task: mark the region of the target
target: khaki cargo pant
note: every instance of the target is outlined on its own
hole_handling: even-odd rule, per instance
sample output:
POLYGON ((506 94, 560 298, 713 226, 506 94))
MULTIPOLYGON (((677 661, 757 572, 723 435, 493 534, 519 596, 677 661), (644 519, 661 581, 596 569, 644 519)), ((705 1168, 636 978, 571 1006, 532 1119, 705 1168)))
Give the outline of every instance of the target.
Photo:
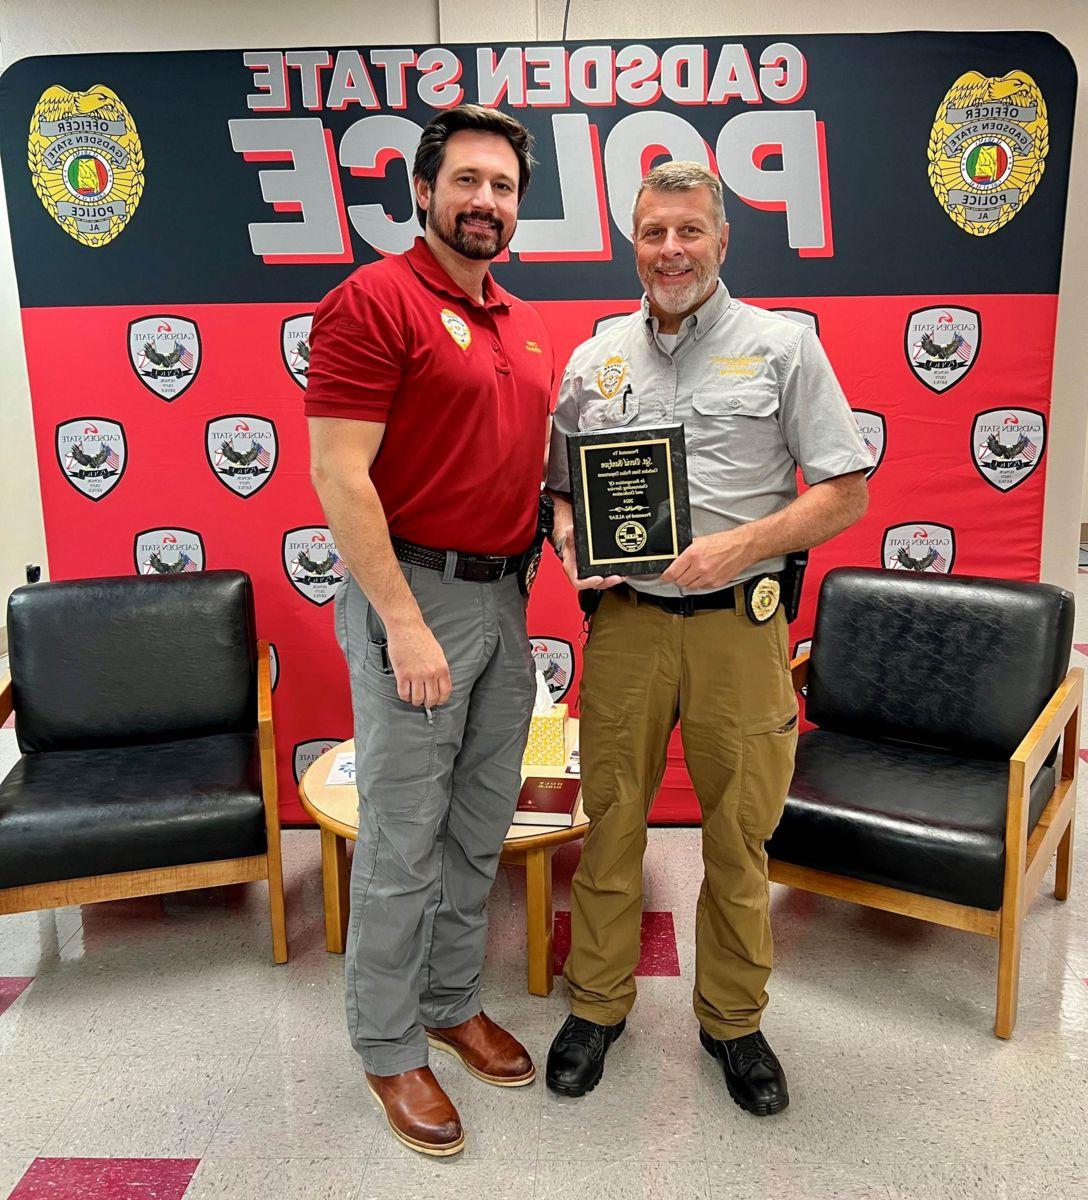
POLYGON ((634 973, 640 955, 642 868, 648 811, 663 776, 670 734, 679 718, 685 757, 702 812, 704 876, 697 906, 694 1010, 702 1027, 714 1038, 731 1039, 756 1031, 768 999, 765 987, 773 962, 765 843, 780 819, 792 773, 797 734, 797 703, 788 667, 787 625, 781 609, 766 625, 755 625, 742 610, 709 610, 686 617, 672 615, 629 594, 607 592, 595 616, 583 659, 580 736, 584 806, 590 822, 572 889, 572 947, 565 968, 572 1013, 600 1024, 614 1025, 628 1014, 636 997, 634 973))

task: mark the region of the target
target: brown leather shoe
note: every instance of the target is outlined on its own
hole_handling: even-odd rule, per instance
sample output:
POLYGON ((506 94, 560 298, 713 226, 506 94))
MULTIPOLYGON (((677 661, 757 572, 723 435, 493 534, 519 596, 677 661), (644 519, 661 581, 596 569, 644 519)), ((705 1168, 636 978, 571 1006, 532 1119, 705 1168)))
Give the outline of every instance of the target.
POLYGON ((398 1140, 413 1150, 432 1156, 448 1156, 460 1152, 464 1146, 465 1138, 457 1111, 428 1066, 389 1076, 378 1076, 365 1072, 369 1089, 384 1111, 391 1131, 398 1140))
POLYGON ((514 1037, 484 1014, 481 1013, 458 1025, 442 1029, 426 1028, 429 1044, 436 1049, 455 1055, 472 1075, 490 1084, 507 1087, 524 1086, 535 1079, 535 1068, 527 1051, 514 1037))

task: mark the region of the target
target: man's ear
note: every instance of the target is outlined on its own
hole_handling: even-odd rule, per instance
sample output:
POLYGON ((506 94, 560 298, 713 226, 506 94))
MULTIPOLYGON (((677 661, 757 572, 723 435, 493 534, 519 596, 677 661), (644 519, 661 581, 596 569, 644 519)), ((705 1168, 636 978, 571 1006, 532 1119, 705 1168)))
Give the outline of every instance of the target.
POLYGON ((429 210, 429 205, 431 194, 431 189, 429 184, 420 176, 413 177, 413 188, 417 204, 426 211, 429 210))
POLYGON ((726 256, 729 238, 729 224, 727 222, 723 224, 719 249, 719 266, 723 265, 726 256))

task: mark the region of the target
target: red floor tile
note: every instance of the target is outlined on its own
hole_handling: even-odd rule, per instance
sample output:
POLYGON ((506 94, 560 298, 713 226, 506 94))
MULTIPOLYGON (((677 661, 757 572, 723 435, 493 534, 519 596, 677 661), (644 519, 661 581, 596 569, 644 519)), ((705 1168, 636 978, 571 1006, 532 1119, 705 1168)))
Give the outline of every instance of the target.
POLYGON ((1088 656, 1088 643, 1074 643, 1073 649, 1083 655, 1088 656))
POLYGON ((33 977, 0 977, 0 1015, 4 1012, 33 980, 33 977))
POLYGON ((36 1158, 10 1195, 9 1200, 139 1200, 180 1200, 199 1164, 199 1159, 120 1158, 116 1159, 90 1158, 36 1158))
MULTIPOLYGON (((680 973, 673 916, 669 911, 648 911, 643 913, 641 933, 641 953, 635 976, 667 976, 678 977, 680 973)), ((570 948, 571 932, 571 916, 569 912, 556 912, 553 933, 553 960, 555 973, 561 972, 570 948)))
POLYGON ((1080 757, 1083 761, 1088 762, 1088 750, 1080 749, 1078 753, 1080 757))
POLYGON ((7 729, 15 729, 15 718, 13 712, 3 723, 3 724, 0 728, 7 729))

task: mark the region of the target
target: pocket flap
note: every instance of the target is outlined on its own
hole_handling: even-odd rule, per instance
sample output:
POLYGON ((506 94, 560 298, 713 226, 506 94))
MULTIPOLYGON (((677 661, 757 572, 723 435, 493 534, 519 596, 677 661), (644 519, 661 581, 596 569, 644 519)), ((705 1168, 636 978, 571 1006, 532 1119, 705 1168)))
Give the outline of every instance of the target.
POLYGON ((733 416, 766 417, 778 412, 779 402, 777 391, 771 384, 762 382, 752 384, 698 389, 693 395, 693 406, 698 413, 709 416, 733 416))

